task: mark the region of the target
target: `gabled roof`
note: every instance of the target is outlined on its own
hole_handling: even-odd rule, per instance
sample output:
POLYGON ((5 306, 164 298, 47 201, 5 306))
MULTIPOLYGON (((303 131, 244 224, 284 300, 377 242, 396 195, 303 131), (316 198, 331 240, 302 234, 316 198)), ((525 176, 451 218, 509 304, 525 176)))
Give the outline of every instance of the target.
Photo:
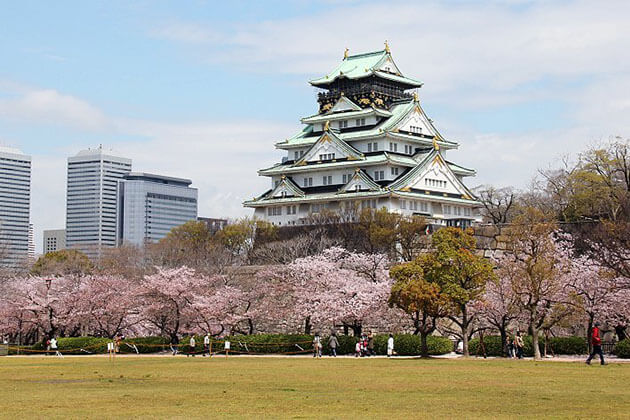
POLYGON ((327 121, 341 120, 365 117, 373 115, 384 117, 391 117, 392 113, 386 110, 372 107, 361 109, 354 111, 349 111, 333 113, 318 114, 301 119, 301 122, 309 124, 320 123, 327 121))
POLYGON ((364 171, 358 168, 357 167, 354 174, 350 180, 343 186, 339 190, 336 194, 357 192, 366 191, 381 191, 381 187, 364 171), (356 189, 357 184, 360 188, 356 189))
POLYGON ((305 193, 289 178, 283 175, 280 181, 276 187, 263 197, 266 198, 281 197, 301 197, 305 196, 305 193))
POLYGON ((337 149, 346 154, 346 156, 338 156, 337 159, 346 158, 349 160, 356 160, 363 159, 364 155, 356 149, 348 144, 336 135, 334 131, 327 129, 310 148, 298 161, 294 163, 294 166, 299 166, 306 165, 308 161, 312 159, 315 154, 317 154, 325 143, 330 142, 337 149))
POLYGON ((351 110, 358 111, 362 109, 361 107, 346 97, 342 95, 339 99, 327 113, 331 114, 331 113, 347 111, 351 110))
MULTIPOLYGON (((435 162, 443 168, 448 179, 455 189, 460 192, 465 199, 473 199, 474 195, 454 174, 450 167, 443 158, 438 150, 434 150, 425 155, 418 165, 398 179, 388 185, 388 188, 392 190, 405 191, 410 191, 412 185, 422 174, 426 170, 428 166, 435 162)), ((422 189, 426 189, 424 186, 422 189)))
POLYGON ((394 63, 388 48, 383 50, 353 55, 346 56, 343 60, 334 70, 322 77, 309 81, 314 86, 322 87, 330 84, 339 78, 358 79, 374 75, 383 78, 407 85, 409 88, 422 87, 422 82, 402 76, 394 63), (382 65, 389 61, 392 65, 391 73, 383 70, 382 65))
POLYGON ((463 176, 472 176, 476 175, 476 171, 474 169, 466 168, 462 166, 456 164, 449 161, 445 161, 450 168, 455 174, 463 176))
POLYGON ((393 153, 383 152, 378 154, 368 155, 361 159, 352 161, 344 160, 333 162, 327 162, 298 166, 294 164, 278 164, 268 168, 262 169, 258 171, 259 175, 264 176, 268 176, 324 170, 332 169, 349 168, 372 166, 387 163, 391 163, 408 167, 414 167, 419 163, 412 157, 393 153))

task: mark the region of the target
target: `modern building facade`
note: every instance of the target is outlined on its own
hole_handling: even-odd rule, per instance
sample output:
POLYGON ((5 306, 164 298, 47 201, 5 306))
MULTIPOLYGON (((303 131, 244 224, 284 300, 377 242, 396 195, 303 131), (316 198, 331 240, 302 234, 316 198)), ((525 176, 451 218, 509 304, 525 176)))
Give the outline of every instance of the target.
POLYGON ((157 242, 169 233, 172 228, 179 226, 191 220, 197 220, 198 204, 198 189, 190 187, 192 180, 145 173, 130 173, 125 175, 118 185, 118 245, 127 243, 141 246, 147 243, 157 242))
POLYGON ((447 152, 458 147, 457 143, 443 137, 423 110, 417 92, 423 83, 402 75, 386 45, 385 50, 349 56, 347 50, 341 63, 328 74, 309 83, 318 89, 318 113, 302 119, 304 127, 299 133, 275 145, 285 153, 281 163, 259 171, 259 175, 270 177, 270 190, 243 204, 255 209, 255 216, 277 225, 291 225, 309 223, 310 217, 324 211, 347 212, 370 208, 382 208, 407 215, 423 215, 431 224, 447 226, 467 226, 480 219, 479 212, 480 204, 463 182, 463 178, 474 175, 476 171, 457 165, 447 159, 447 152))
POLYGON ((43 230, 43 254, 58 251, 66 248, 66 233, 65 229, 58 229, 54 230, 43 230))
POLYGON ((0 147, 0 264, 5 267, 18 265, 24 262, 28 256, 29 246, 30 204, 31 178, 31 157, 24 154, 17 149, 6 147, 0 147))
POLYGON ((117 199, 118 181, 131 171, 132 167, 131 159, 118 156, 111 152, 104 151, 102 146, 97 149, 90 149, 81 151, 75 156, 68 158, 66 221, 66 248, 81 250, 92 258, 99 256, 104 248, 117 246, 117 199))

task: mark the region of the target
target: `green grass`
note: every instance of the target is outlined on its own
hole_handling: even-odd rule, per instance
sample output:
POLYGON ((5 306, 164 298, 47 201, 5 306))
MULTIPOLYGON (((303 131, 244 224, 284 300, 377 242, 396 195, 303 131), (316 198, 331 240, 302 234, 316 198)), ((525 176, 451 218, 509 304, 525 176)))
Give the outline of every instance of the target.
POLYGON ((413 418, 542 417, 625 417, 630 415, 630 364, 619 364, 587 366, 581 363, 492 360, 337 359, 283 358, 248 358, 120 357, 110 363, 106 357, 40 357, 20 358, 0 357, 0 418, 62 418, 190 417, 351 418, 413 418))

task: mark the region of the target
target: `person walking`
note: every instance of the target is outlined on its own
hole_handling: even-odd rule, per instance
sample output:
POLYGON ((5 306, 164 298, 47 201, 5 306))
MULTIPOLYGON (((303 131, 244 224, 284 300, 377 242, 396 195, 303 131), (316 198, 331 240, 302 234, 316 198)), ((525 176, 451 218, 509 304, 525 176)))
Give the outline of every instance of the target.
POLYGON ((360 340, 356 342, 355 347, 355 357, 360 357, 361 355, 361 342, 360 340))
POLYGON ((333 332, 331 336, 329 337, 328 341, 328 345, 330 349, 331 354, 332 358, 337 356, 337 354, 336 350, 339 345, 339 343, 335 333, 333 332))
POLYGON ((516 355, 518 359, 523 359, 523 355, 524 343, 523 339, 521 335, 521 332, 517 330, 516 334, 514 338, 514 344, 516 348, 516 355))
POLYGON ((388 358, 392 356, 394 353, 394 339, 393 334, 390 333, 387 342, 387 356, 388 358))
POLYGON ((210 350, 210 337, 209 333, 207 333, 204 338, 204 352, 203 356, 205 357, 207 354, 210 358, 211 357, 210 350))
POLYGON ((313 341, 313 353, 314 351, 313 357, 320 357, 321 359, 322 353, 322 346, 321 339, 319 335, 319 333, 315 333, 313 341))
POLYGON ((601 365, 605 365, 604 357, 601 345, 601 339, 599 326, 599 322, 595 322, 594 326, 591 331, 591 336, 592 352, 588 357, 585 363, 590 365, 591 361, 596 354, 599 355, 600 359, 601 365))
POLYGON ((515 356, 515 354, 514 341, 512 336, 508 334, 506 339, 507 351, 508 358, 514 358, 515 356))
POLYGON ((172 354, 173 356, 177 355, 178 351, 179 344, 179 340, 176 334, 171 337, 170 347, 171 347, 172 354))
POLYGON ((190 338, 189 343, 189 352, 186 357, 190 356, 195 357, 195 350, 196 342, 193 334, 190 338))
POLYGON ((375 355, 376 353, 375 354, 374 336, 372 331, 370 331, 368 335, 368 340, 367 345, 368 351, 368 355, 371 356, 375 355))
POLYGON ((50 341, 50 349, 55 352, 55 355, 60 357, 63 355, 58 351, 58 347, 57 340, 54 336, 50 341))

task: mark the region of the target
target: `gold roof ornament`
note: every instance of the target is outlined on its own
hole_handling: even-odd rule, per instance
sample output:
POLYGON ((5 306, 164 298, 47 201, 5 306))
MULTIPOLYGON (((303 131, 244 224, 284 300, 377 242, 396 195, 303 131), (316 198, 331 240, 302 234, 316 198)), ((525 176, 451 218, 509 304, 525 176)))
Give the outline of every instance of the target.
POLYGON ((325 131, 329 131, 330 129, 330 124, 329 120, 326 120, 324 124, 323 130, 325 131))
POLYGON ((439 151, 439 144, 437 142, 436 136, 434 136, 433 139, 433 146, 435 150, 439 151))
POLYGON ((418 94, 415 90, 413 93, 413 99, 415 103, 419 102, 419 99, 418 94))
POLYGON ((349 49, 347 48, 345 48, 344 55, 344 59, 347 59, 348 57, 349 49))
POLYGON ((390 53, 390 49, 388 43, 388 42, 386 39, 384 43, 385 45, 385 51, 386 53, 390 53))
POLYGON ((283 174, 281 177, 282 180, 285 180, 286 178, 287 177, 283 174))

